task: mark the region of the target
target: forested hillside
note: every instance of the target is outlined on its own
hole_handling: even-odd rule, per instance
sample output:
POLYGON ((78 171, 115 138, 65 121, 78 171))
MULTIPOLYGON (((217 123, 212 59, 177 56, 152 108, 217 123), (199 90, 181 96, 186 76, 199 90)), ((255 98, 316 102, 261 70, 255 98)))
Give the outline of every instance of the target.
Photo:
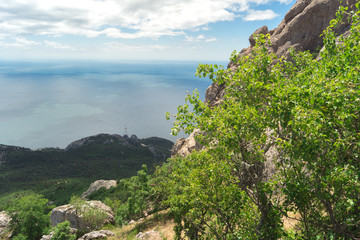
POLYGON ((173 144, 171 141, 159 138, 155 138, 137 139, 135 135, 130 137, 126 136, 103 134, 89 137, 73 142, 65 149, 58 149, 54 148, 33 150, 17 147, 2 146, 1 151, 0 180, 0 196, 4 196, 8 194, 24 190, 29 191, 34 191, 42 194, 57 205, 66 203, 70 198, 74 194, 78 195, 85 191, 91 182, 100 179, 119 179, 131 177, 145 164, 152 170, 170 156, 170 150, 173 144))

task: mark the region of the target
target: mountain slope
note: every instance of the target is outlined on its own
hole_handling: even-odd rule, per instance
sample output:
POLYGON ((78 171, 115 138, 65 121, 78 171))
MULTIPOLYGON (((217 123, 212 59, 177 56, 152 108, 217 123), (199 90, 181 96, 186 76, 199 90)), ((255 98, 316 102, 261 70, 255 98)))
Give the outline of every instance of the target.
POLYGON ((165 139, 155 138, 138 139, 134 134, 130 137, 117 135, 100 134, 95 136, 87 137, 69 144, 66 149, 48 148, 33 150, 19 147, 0 145, 0 197, 15 191, 24 190, 31 190, 42 193, 49 199, 53 201, 57 204, 61 204, 74 194, 79 194, 86 189, 91 182, 98 179, 120 179, 134 176, 144 163, 151 169, 163 162, 170 156, 170 150, 173 144, 172 142, 165 139))

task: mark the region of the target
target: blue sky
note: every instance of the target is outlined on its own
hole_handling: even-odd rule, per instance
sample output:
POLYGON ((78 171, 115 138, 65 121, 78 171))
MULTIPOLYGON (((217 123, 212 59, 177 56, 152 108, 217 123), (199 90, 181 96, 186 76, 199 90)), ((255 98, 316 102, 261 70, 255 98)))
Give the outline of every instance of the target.
POLYGON ((296 0, 12 0, 0 2, 0 59, 74 59, 131 60, 141 59, 150 60, 207 60, 226 61, 233 50, 240 50, 249 45, 247 37, 258 28, 266 24, 271 29, 277 26, 296 0))

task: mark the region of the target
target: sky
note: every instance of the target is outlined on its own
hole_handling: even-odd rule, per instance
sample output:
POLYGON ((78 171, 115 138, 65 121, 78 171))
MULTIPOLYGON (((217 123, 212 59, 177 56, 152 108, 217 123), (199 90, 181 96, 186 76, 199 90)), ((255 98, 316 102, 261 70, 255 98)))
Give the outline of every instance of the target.
POLYGON ((238 51, 249 45, 248 38, 259 27, 267 25, 269 29, 275 28, 281 21, 296 0, 5 0, 0 3, 0 59, 86 59, 109 60, 134 60, 138 59, 151 60, 228 60, 233 49, 238 51))

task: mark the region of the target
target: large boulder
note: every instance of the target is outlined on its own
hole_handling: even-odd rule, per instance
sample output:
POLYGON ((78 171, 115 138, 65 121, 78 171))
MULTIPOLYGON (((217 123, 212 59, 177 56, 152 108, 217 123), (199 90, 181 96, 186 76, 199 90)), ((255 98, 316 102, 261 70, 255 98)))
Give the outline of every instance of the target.
POLYGON ((162 240, 163 238, 160 233, 154 230, 150 230, 152 231, 144 232, 146 233, 141 232, 136 235, 136 239, 145 240, 162 240))
POLYGON ((89 230, 93 230, 93 224, 100 218, 102 214, 104 217, 101 222, 101 225, 105 225, 105 224, 114 222, 114 215, 110 207, 99 201, 86 201, 84 206, 82 206, 80 210, 73 206, 69 204, 57 207, 52 210, 50 217, 51 224, 53 227, 62 222, 66 221, 66 220, 70 222, 70 227, 75 228, 79 230, 83 230, 87 231, 89 230), (84 214, 81 212, 92 212, 94 220, 89 222, 88 219, 84 219, 84 214))
POLYGON ((0 239, 10 239, 10 237, 11 233, 9 228, 9 224, 11 220, 11 217, 5 212, 0 212, 0 239))
POLYGON ((188 138, 181 138, 176 141, 171 151, 171 157, 180 156, 185 156, 191 153, 191 151, 195 150, 199 150, 203 147, 196 141, 195 136, 200 132, 199 130, 195 130, 188 138))
POLYGON ((86 198, 91 194, 94 192, 98 191, 101 188, 110 189, 111 187, 115 187, 117 184, 116 180, 98 180, 96 181, 90 185, 86 192, 84 192, 81 196, 81 198, 85 199, 86 198))
POLYGON ((84 235, 80 238, 77 240, 84 240, 101 239, 105 239, 109 236, 114 236, 116 235, 112 232, 108 230, 101 230, 99 231, 95 231, 88 233, 84 235))

